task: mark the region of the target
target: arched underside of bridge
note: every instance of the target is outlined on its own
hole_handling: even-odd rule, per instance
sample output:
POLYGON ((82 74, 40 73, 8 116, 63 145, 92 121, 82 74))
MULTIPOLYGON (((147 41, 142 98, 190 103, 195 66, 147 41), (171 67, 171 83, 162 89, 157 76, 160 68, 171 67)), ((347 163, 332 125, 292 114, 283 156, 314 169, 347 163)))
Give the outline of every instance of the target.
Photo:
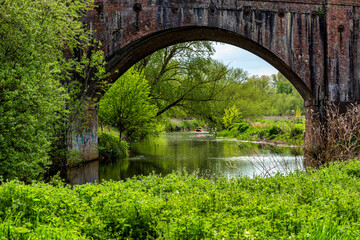
MULTIPOLYGON (((316 112, 325 116, 323 105, 325 99, 343 106, 360 101, 360 2, 356 0, 255 0, 238 0, 234 1, 218 0, 95 0, 96 10, 88 12, 83 21, 90 29, 95 30, 94 37, 102 42, 102 46, 108 63, 107 68, 110 73, 110 80, 114 81, 135 63, 155 51, 173 44, 189 41, 202 40, 216 41, 231 44, 247 50, 267 61, 287 77, 304 98, 307 112, 316 112)), ((94 159, 97 155, 97 126, 96 109, 93 114, 94 122, 89 132, 78 136, 73 136, 68 148, 82 151, 83 160, 94 159)), ((316 132, 306 132, 306 141, 316 146, 316 132)))
POLYGON ((132 42, 117 52, 107 58, 108 65, 107 68, 111 74, 110 78, 113 82, 124 73, 128 69, 136 63, 150 54, 156 51, 174 44, 191 41, 215 41, 230 44, 244 49, 249 51, 263 59, 273 66, 283 74, 290 81, 303 97, 306 102, 315 99, 311 91, 301 78, 283 61, 273 53, 257 43, 239 34, 222 29, 206 27, 183 27, 181 28, 175 28, 158 32, 144 37, 132 42))

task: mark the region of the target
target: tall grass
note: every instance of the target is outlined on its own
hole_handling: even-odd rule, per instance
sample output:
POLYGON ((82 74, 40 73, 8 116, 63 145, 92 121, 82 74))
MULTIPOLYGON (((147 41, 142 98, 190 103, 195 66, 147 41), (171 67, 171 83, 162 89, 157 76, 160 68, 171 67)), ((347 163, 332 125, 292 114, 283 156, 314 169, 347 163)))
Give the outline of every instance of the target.
POLYGON ((340 108, 329 102, 325 107, 325 116, 321 116, 312 112, 309 112, 309 116, 307 124, 307 132, 309 141, 304 144, 305 153, 306 166, 318 167, 326 163, 334 161, 346 161, 353 158, 358 158, 359 154, 360 138, 360 105, 350 105, 344 113, 340 112, 340 108))

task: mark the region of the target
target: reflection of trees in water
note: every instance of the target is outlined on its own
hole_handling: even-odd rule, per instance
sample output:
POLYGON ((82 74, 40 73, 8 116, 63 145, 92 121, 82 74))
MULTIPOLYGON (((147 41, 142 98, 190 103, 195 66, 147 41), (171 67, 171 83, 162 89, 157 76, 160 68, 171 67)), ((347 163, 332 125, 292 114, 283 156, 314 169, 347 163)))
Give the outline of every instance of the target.
POLYGON ((294 148, 289 148, 292 155, 297 156, 303 156, 304 154, 303 148, 301 147, 292 147, 294 148))
POLYGON ((240 143, 236 141, 215 140, 205 135, 201 136, 193 133, 172 133, 161 136, 150 138, 142 142, 136 143, 136 153, 127 159, 123 159, 109 163, 100 164, 100 178, 117 180, 124 179, 138 175, 147 175, 153 173, 165 175, 174 171, 181 172, 185 170, 189 173, 196 173, 200 176, 209 177, 216 175, 227 174, 235 175, 240 173, 247 174, 252 168, 250 162, 243 159, 256 155, 269 156, 284 155, 289 156, 298 151, 294 148, 273 146, 265 144, 253 143, 240 143), (237 168, 232 167, 227 164, 228 160, 233 161, 232 163, 236 164, 237 168))
POLYGON ((294 164, 290 161, 286 160, 286 156, 302 156, 302 148, 288 147, 281 147, 272 145, 256 143, 229 141, 219 141, 209 138, 205 135, 202 136, 189 133, 176 133, 145 140, 145 141, 136 144, 136 153, 127 159, 119 159, 104 163, 93 162, 76 169, 69 170, 67 176, 69 183, 74 184, 82 184, 87 182, 102 181, 99 179, 114 180, 124 180, 127 178, 140 175, 147 175, 153 173, 164 175, 168 174, 174 171, 194 173, 201 177, 212 178, 217 175, 226 174, 236 175, 248 168, 252 168, 250 161, 256 161, 264 165, 263 169, 269 169, 275 167, 275 164, 268 165, 270 157, 274 161, 285 156, 282 161, 287 168, 294 169, 294 164), (257 157, 257 161, 253 159, 257 157))
POLYGON ((269 150, 271 154, 285 155, 290 156, 298 156, 303 155, 303 148, 301 147, 281 147, 272 145, 268 145, 267 147, 269 150))
POLYGON ((243 142, 239 142, 238 145, 239 154, 242 156, 249 155, 270 154, 295 156, 302 155, 303 155, 302 147, 295 147, 277 146, 273 144, 259 143, 243 142))
POLYGON ((67 169, 66 174, 66 179, 69 184, 74 185, 89 183, 99 182, 100 178, 99 173, 99 161, 94 161, 85 165, 75 168, 67 169))
POLYGON ((238 147, 239 151, 242 156, 249 155, 270 154, 282 155, 293 156, 299 156, 304 154, 303 152, 303 148, 301 147, 294 147, 278 146, 273 144, 259 143, 243 142, 239 142, 238 147))

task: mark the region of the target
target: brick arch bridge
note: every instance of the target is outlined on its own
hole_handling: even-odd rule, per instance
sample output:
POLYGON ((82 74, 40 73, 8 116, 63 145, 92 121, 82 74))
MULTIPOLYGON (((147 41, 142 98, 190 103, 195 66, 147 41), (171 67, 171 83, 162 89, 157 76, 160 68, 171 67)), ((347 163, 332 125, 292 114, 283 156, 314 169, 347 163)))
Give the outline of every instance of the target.
MULTIPOLYGON (((96 10, 88 12, 84 21, 90 29, 95 30, 94 37, 102 42, 108 64, 107 69, 110 73, 110 79, 115 80, 136 62, 155 51, 167 46, 185 41, 202 40, 217 41, 234 45, 250 51, 267 61, 287 77, 304 98, 307 112, 312 111, 322 113, 324 98, 344 107, 350 103, 360 101, 360 43, 359 39, 360 23, 360 0, 354 0, 268 0, 128 0, 97 0, 96 5, 96 10)), ((90 140, 80 146, 85 160, 97 157, 97 142, 90 140)), ((92 128, 92 136, 96 136, 97 123, 95 110, 92 128)), ((316 141, 310 134, 306 134, 306 141, 316 141)), ((73 141, 72 148, 79 148, 79 144, 73 141)), ((87 137, 89 133, 84 134, 83 139, 87 137)))

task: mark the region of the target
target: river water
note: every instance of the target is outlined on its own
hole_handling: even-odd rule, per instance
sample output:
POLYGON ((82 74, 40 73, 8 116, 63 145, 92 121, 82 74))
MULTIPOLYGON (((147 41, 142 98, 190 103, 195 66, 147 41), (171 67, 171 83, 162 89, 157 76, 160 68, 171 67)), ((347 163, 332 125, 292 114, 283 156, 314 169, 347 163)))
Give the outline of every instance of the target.
POLYGON ((277 172, 287 172, 302 168, 302 148, 291 146, 280 146, 261 143, 245 142, 241 142, 234 139, 214 137, 206 132, 176 132, 174 133, 168 133, 158 136, 151 137, 135 144, 131 156, 125 159, 121 159, 105 162, 94 161, 79 168, 68 170, 67 179, 70 184, 81 184, 89 182, 100 182, 103 180, 124 180, 139 175, 147 175, 153 173, 165 175, 175 171, 186 171, 190 173, 194 173, 207 178, 213 178, 222 175, 230 178, 242 175, 246 175, 251 177, 255 174, 265 176, 273 175, 277 172))

